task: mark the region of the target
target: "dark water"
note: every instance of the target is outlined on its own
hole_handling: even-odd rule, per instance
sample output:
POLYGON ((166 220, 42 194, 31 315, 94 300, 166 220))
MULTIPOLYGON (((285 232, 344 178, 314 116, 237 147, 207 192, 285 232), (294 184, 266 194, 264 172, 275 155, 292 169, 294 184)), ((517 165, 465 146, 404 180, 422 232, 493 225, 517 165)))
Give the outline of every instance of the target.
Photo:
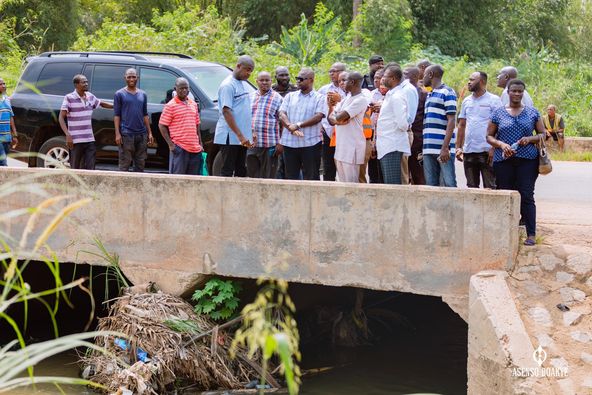
MULTIPOLYGON (((303 371, 314 369, 315 373, 303 376, 302 395, 387 395, 410 394, 438 394, 447 395, 466 394, 467 324, 439 298, 390 292, 364 291, 364 306, 372 306, 394 312, 405 318, 404 322, 382 320, 382 325, 368 316, 369 327, 373 335, 370 345, 353 348, 331 346, 330 339, 318 337, 316 343, 308 342, 301 347, 303 359, 301 365, 303 371), (317 369, 322 369, 323 373, 316 373, 317 369)), ((355 296, 354 288, 336 288, 293 284, 290 290, 299 311, 299 320, 311 315, 308 311, 319 305, 338 306, 346 311, 351 310, 355 296)), ((39 364, 35 369, 36 376, 44 375, 78 377, 75 352, 56 356, 39 364)), ((80 331, 87 316, 85 310, 70 312, 65 308, 60 322, 62 334, 80 331)), ((59 390, 51 385, 42 385, 34 389, 29 387, 9 392, 14 395, 37 394, 60 394, 59 390)), ((39 319, 32 319, 29 334, 33 338, 43 337, 42 331, 35 330, 42 326, 47 328, 46 317, 33 310, 31 314, 39 319)), ((65 394, 95 394, 90 390, 76 386, 62 386, 65 394)), ((104 289, 96 288, 95 297, 99 306, 104 289)), ((0 334, 6 335, 3 329, 0 334)), ((306 337, 302 331, 302 339, 306 337)))
POLYGON ((328 372, 304 379, 302 394, 315 395, 341 394, 390 395, 423 393, 446 394, 466 394, 467 330, 466 323, 437 298, 404 294, 388 306, 405 315, 415 325, 415 331, 394 326, 392 333, 383 333, 375 345, 368 347, 359 347, 354 349, 340 348, 318 348, 310 350, 303 350, 303 367, 338 366, 328 372))

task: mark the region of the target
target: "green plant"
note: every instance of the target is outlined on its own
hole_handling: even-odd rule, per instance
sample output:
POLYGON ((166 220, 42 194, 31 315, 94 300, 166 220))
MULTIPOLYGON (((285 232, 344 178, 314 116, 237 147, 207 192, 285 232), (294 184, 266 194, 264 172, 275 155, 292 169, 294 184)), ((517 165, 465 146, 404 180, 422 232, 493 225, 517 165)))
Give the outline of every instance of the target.
POLYGON ((268 361, 275 355, 280 359, 280 371, 284 374, 290 395, 297 394, 299 389, 301 372, 297 363, 301 357, 299 350, 299 335, 296 322, 294 318, 295 306, 288 294, 288 283, 282 280, 268 279, 259 279, 258 284, 263 285, 257 294, 255 301, 245 306, 242 311, 243 324, 236 333, 231 348, 231 356, 235 353, 239 346, 246 346, 248 350, 248 355, 251 359, 257 352, 261 352, 263 362, 261 378, 262 388, 264 385, 267 372, 268 361))
POLYGON ((203 289, 195 291, 191 299, 197 303, 194 309, 197 314, 204 314, 215 320, 224 320, 230 318, 235 313, 240 301, 237 296, 241 289, 240 283, 230 280, 225 281, 220 279, 215 278, 208 281, 203 289))
POLYGON ((190 320, 172 319, 163 321, 164 325, 177 332, 183 333, 194 334, 199 333, 200 328, 194 321, 190 320))
MULTIPOLYGON (((98 253, 93 251, 84 250, 79 252, 88 254, 103 259, 107 264, 104 274, 105 280, 104 286, 105 290, 104 298, 107 302, 112 298, 109 294, 109 285, 111 281, 115 281, 117 290, 117 297, 121 294, 122 289, 131 287, 120 267, 119 256, 115 253, 109 253, 100 239, 95 237, 93 241, 99 251, 98 253)), ((90 286, 92 290, 92 283, 93 277, 91 265, 90 286)), ((73 276, 75 276, 75 272, 74 270, 73 276)))
MULTIPOLYGON (((54 377, 35 377, 33 367, 41 360, 72 348, 83 346, 99 349, 84 339, 106 334, 97 332, 59 337, 56 315, 61 301, 71 305, 66 291, 76 287, 87 293, 92 300, 92 295, 84 285, 84 277, 66 284, 61 280, 59 260, 48 244, 49 239, 63 221, 67 220, 71 213, 89 203, 91 198, 80 198, 70 194, 50 196, 62 187, 38 181, 46 175, 33 174, 0 184, 0 200, 17 195, 20 201, 27 202, 30 196, 41 197, 41 202, 31 207, 25 207, 0 213, 0 273, 4 274, 0 282, 0 320, 4 321, 13 329, 16 339, 11 342, 0 350, 0 392, 9 391, 19 386, 38 383, 73 384, 96 385, 88 380, 54 377), (49 314, 51 325, 56 339, 32 345, 26 345, 22 332, 27 329, 28 302, 35 299, 44 306, 49 314), (50 272, 54 283, 52 288, 42 291, 33 291, 23 276, 23 271, 31 264, 45 264, 50 272), (24 312, 23 324, 20 328, 16 320, 9 315, 11 306, 22 303, 24 312), (21 229, 20 237, 14 237, 8 230, 21 229), (49 296, 54 297, 54 302, 50 304, 45 298, 49 296), (16 377, 26 370, 28 377, 16 377), (21 348, 15 351, 9 351, 17 345, 21 348), (33 234, 37 234, 36 239, 30 240, 33 234)), ((94 301, 92 310, 87 326, 91 323, 94 312, 94 301)), ((55 175, 61 171, 57 169, 55 175)))
POLYGON ((96 350, 104 353, 104 349, 86 340, 101 336, 114 336, 119 337, 124 335, 116 332, 95 331, 97 332, 88 332, 64 336, 59 338, 29 345, 15 351, 9 351, 16 345, 17 340, 10 342, 0 349, 0 393, 9 392, 19 387, 35 384, 51 383, 57 386, 62 394, 59 384, 70 384, 91 386, 97 389, 108 389, 103 386, 88 380, 78 378, 50 376, 36 376, 20 377, 24 371, 29 369, 41 361, 48 358, 71 349, 79 347, 96 350))
POLYGON ((349 35, 358 36, 361 40, 361 44, 360 49, 370 53, 377 53, 382 55, 387 59, 398 60, 407 58, 409 54, 412 44, 412 30, 413 24, 411 11, 407 0, 365 0, 361 8, 361 11, 352 24, 352 31, 349 35), (383 23, 383 21, 388 21, 388 23, 383 23))
POLYGON ((314 23, 310 26, 306 15, 302 14, 299 24, 289 29, 284 26, 281 29, 280 42, 271 44, 270 48, 275 51, 289 55, 301 66, 313 66, 319 63, 324 55, 340 42, 343 35, 340 18, 336 16, 321 3, 318 3, 315 9, 314 19, 314 23))

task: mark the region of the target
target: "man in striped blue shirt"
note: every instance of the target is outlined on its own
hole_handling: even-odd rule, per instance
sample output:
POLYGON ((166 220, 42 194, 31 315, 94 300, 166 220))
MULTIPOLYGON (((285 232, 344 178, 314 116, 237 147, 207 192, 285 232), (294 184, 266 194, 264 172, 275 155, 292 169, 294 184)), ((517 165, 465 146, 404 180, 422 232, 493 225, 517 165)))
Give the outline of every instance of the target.
POLYGON ((7 156, 9 153, 11 146, 14 147, 18 143, 16 130, 14 122, 14 113, 13 113, 9 98, 5 95, 6 91, 6 82, 0 77, 0 166, 7 166, 7 156))
POLYGON ((457 187, 456 181, 454 161, 455 136, 454 131, 457 108, 457 97, 455 91, 442 82, 444 71, 441 65, 431 65, 425 70, 423 82, 425 87, 433 87, 425 102, 423 134, 423 163, 426 185, 434 186, 457 187))

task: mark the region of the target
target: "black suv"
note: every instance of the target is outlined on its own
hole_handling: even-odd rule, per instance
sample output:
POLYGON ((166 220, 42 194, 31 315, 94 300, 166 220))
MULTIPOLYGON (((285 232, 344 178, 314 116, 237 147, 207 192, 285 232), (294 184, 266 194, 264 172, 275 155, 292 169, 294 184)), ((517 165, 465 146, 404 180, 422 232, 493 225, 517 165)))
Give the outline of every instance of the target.
MULTIPOLYGON (((199 61, 187 55, 169 53, 119 52, 48 52, 28 59, 28 63, 11 98, 19 140, 17 151, 43 153, 52 161, 30 156, 28 163, 30 167, 53 167, 57 161, 67 164, 69 156, 64 135, 58 124, 58 116, 64 96, 75 89, 71 81, 75 74, 84 74, 89 80, 89 91, 100 99, 112 102, 116 91, 125 86, 124 73, 128 68, 136 68, 139 78, 139 88, 146 92, 149 100, 148 110, 155 142, 148 150, 147 167, 168 168, 169 149, 158 129, 158 123, 164 104, 172 98, 172 89, 177 78, 184 77, 189 81, 191 93, 199 105, 201 122, 200 131, 204 148, 208 154, 210 172, 217 150, 213 143, 215 128, 219 116, 217 104, 218 86, 232 71, 226 67, 215 63, 199 61)), ((112 110, 97 108, 93 113, 93 127, 97 148, 97 166, 115 164, 118 160, 118 147, 116 146, 112 110)))

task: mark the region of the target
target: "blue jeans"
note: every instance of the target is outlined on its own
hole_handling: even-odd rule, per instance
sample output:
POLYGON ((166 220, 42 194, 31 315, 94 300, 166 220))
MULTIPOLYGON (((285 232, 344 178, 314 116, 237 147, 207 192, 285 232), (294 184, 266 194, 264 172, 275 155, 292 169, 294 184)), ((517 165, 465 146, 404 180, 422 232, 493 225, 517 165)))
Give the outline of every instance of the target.
POLYGON ((199 175, 202 167, 202 152, 194 153, 189 152, 183 149, 176 144, 174 150, 169 153, 169 174, 199 175))
POLYGON ((520 193, 521 199, 520 207, 521 215, 526 227, 527 236, 536 236, 536 207, 534 197, 534 190, 536 181, 538 177, 538 159, 529 159, 512 157, 495 163, 493 165, 496 178, 497 189, 516 190, 520 193))
POLYGON ((444 163, 440 163, 437 159, 439 155, 435 154, 423 154, 423 166, 426 184, 430 186, 434 186, 457 187, 455 172, 455 165, 454 161, 455 159, 453 155, 451 155, 449 160, 444 163))
POLYGON ((10 151, 11 142, 3 142, 1 143, 0 144, 0 166, 7 166, 7 157, 10 151))

